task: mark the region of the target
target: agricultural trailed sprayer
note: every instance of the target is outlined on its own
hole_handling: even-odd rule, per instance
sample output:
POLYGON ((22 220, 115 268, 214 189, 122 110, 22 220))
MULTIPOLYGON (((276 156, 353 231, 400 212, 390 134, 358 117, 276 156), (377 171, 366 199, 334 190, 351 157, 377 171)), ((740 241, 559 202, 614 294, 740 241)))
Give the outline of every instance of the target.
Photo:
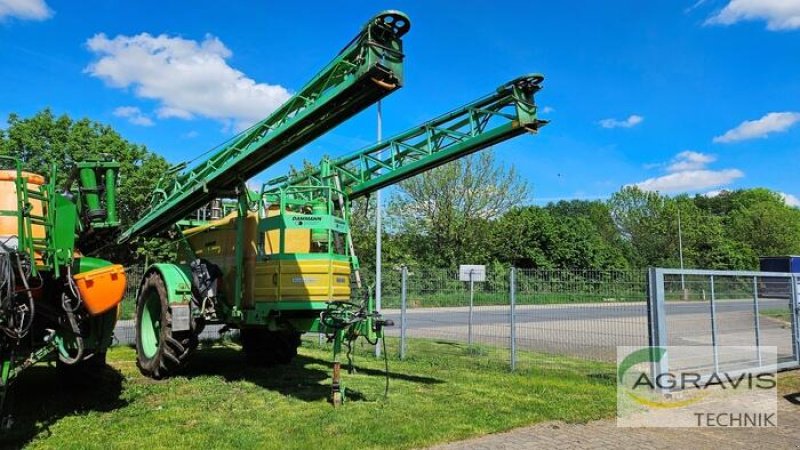
POLYGON ((524 76, 503 85, 491 94, 383 142, 338 160, 324 159, 318 167, 272 180, 256 191, 247 188, 248 179, 403 85, 403 58, 401 38, 410 28, 409 19, 401 13, 389 10, 372 18, 358 35, 325 69, 273 114, 236 137, 208 159, 164 187, 148 213, 121 236, 123 241, 132 237, 157 234, 171 228, 187 254, 182 261, 154 265, 147 269, 137 301, 136 325, 138 364, 142 373, 158 379, 169 375, 181 366, 198 344, 198 335, 206 323, 221 323, 240 330, 241 342, 248 361, 255 364, 286 364, 296 355, 302 332, 322 332, 333 342, 332 403, 339 404, 345 396, 340 379, 340 359, 343 346, 350 347, 359 336, 376 343, 389 323, 376 310, 371 297, 353 300, 350 285, 362 286, 350 228, 350 201, 384 187, 528 131, 535 132, 546 122, 537 119, 533 95, 540 89, 541 75, 524 76), (186 220, 190 213, 200 209, 213 220, 186 220))
MULTIPOLYGON (((48 177, 24 171, 22 162, 8 157, 0 157, 0 212, 0 414, 8 395, 11 384, 25 369, 40 361, 55 359, 66 377, 93 377, 104 367, 106 350, 110 346, 117 315, 117 307, 123 296, 126 283, 123 267, 102 259, 86 256, 108 240, 119 224, 116 213, 116 189, 119 164, 108 160, 77 162, 65 187, 56 186, 56 166, 48 177)), ((9 416, 2 416, 6 427, 10 425, 9 416)))

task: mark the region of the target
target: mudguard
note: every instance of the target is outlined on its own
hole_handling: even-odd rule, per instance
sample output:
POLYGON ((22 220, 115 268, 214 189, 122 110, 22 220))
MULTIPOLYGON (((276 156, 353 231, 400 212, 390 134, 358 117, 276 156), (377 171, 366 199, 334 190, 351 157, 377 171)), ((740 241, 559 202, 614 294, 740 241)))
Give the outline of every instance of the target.
POLYGON ((191 274, 188 267, 180 265, 167 263, 158 263, 150 266, 145 273, 143 280, 149 275, 154 272, 158 272, 163 280, 167 290, 167 296, 169 304, 182 304, 189 305, 192 299, 192 289, 191 274))

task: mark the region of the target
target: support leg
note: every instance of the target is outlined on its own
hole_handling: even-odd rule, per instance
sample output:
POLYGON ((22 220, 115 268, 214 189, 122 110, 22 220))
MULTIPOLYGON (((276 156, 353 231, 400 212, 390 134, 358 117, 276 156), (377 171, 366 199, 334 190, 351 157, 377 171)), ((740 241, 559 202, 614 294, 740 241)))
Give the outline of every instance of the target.
POLYGON ((334 337, 333 350, 333 362, 332 385, 332 392, 331 401, 334 407, 339 406, 343 403, 344 399, 345 389, 341 382, 341 354, 342 344, 344 337, 344 330, 337 330, 334 337))
POLYGON ((11 415, 10 398, 10 373, 13 355, 6 359, 4 354, 3 359, 0 363, 0 433, 9 430, 13 424, 13 420, 11 415))

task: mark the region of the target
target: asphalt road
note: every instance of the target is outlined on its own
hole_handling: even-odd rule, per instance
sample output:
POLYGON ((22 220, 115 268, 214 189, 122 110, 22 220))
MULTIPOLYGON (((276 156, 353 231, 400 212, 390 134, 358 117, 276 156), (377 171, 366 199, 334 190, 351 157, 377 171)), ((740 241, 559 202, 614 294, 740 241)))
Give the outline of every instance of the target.
MULTIPOLYGON (((523 349, 594 359, 613 361, 616 355, 616 347, 622 345, 639 346, 648 345, 647 308, 645 302, 618 303, 599 303, 544 305, 518 305, 515 314, 517 344, 523 349)), ((439 307, 434 308, 412 308, 407 311, 407 336, 414 338, 427 338, 467 343, 469 336, 469 307, 439 307)), ((711 342, 710 303, 675 301, 666 305, 670 345, 693 345, 711 342)), ((754 317, 752 299, 720 300, 715 303, 717 319, 718 342, 727 345, 751 345, 754 340, 754 317)), ((510 339, 510 318, 508 306, 478 306, 473 309, 472 322, 472 340, 476 343, 507 347, 510 339)), ((786 323, 760 315, 761 345, 776 345, 780 352, 791 354, 791 330, 786 323)), ((134 344, 133 321, 127 320, 118 322, 116 333, 119 344, 134 344)), ((787 300, 775 299, 759 299, 760 310, 788 309, 787 300)), ((390 336, 399 336, 400 311, 395 309, 384 310, 384 315, 396 324, 386 332, 390 336)), ((206 326, 201 338, 213 339, 218 337, 221 325, 206 326)))

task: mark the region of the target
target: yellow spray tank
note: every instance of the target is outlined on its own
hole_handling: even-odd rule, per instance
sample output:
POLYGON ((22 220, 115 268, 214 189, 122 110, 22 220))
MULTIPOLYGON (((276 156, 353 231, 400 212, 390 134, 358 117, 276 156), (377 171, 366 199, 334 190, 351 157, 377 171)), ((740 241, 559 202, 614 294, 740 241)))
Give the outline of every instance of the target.
MULTIPOLYGON (((244 276, 243 305, 250 308, 261 302, 287 302, 298 303, 345 301, 350 299, 350 258, 343 255, 332 255, 328 254, 329 230, 315 225, 321 224, 328 213, 328 207, 324 202, 311 205, 285 205, 281 214, 281 203, 274 203, 264 209, 263 218, 253 212, 249 213, 245 222, 244 276)), ((208 260, 221 268, 223 273, 220 291, 229 300, 233 296, 230 288, 235 281, 235 268, 230 262, 235 258, 236 244, 236 212, 202 226, 187 229, 183 233, 196 257, 208 260)))

